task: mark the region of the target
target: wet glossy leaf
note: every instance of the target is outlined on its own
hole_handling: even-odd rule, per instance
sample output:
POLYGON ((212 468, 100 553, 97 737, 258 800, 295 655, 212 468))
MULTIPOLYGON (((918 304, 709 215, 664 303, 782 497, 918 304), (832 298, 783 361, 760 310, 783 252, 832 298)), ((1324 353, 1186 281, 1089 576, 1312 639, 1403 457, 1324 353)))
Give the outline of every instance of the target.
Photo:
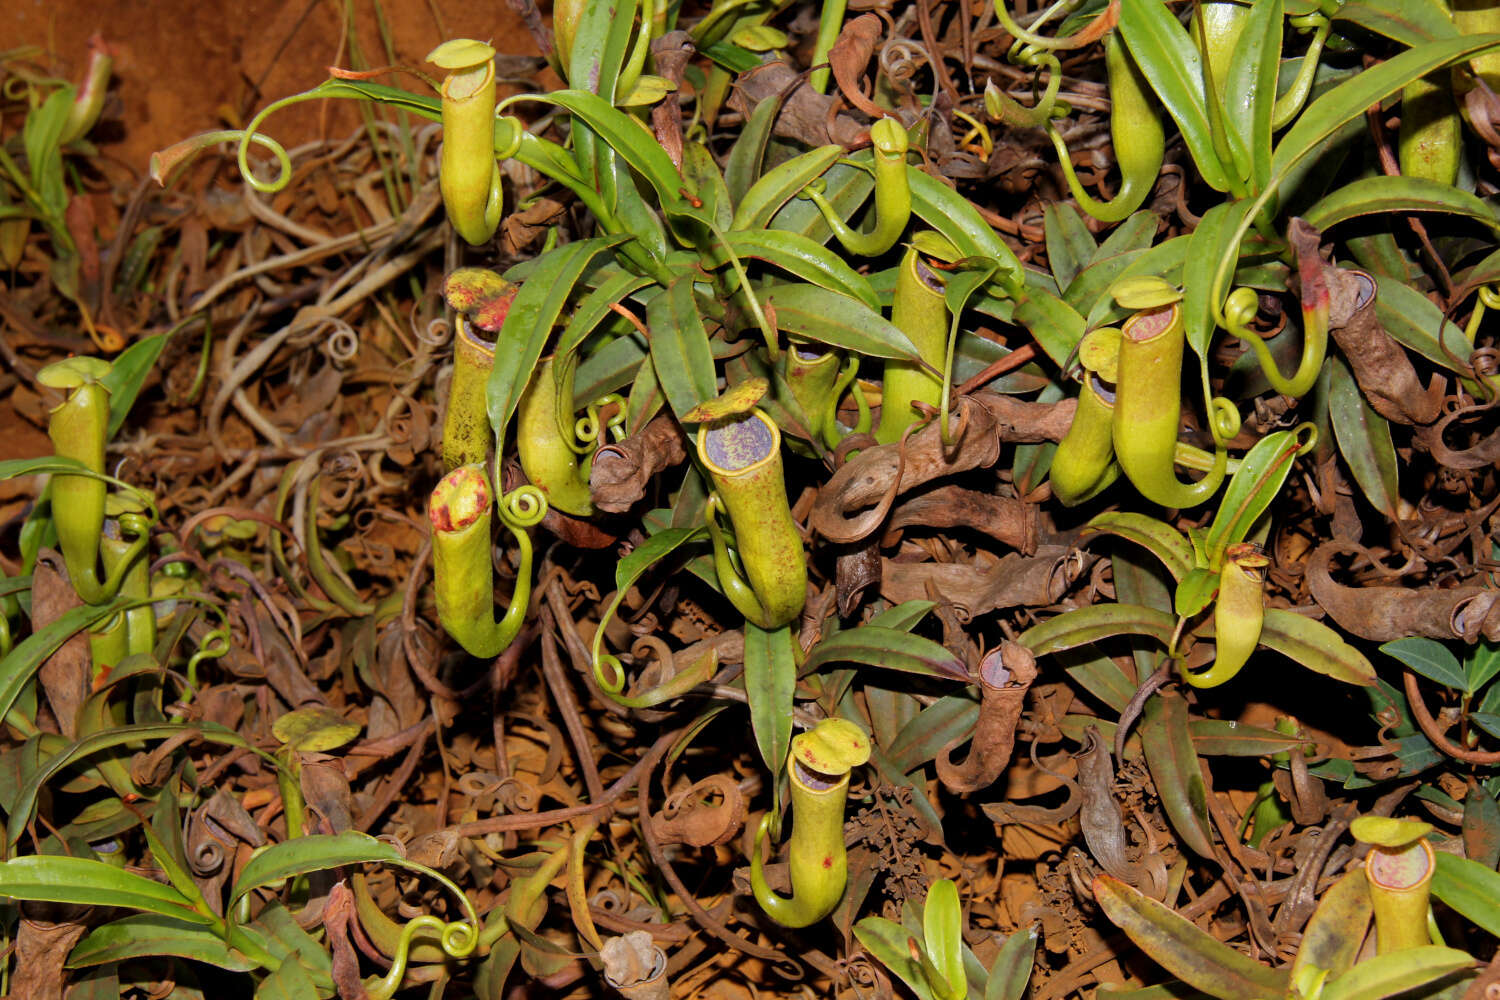
POLYGON ((1136 692, 1136 685, 1112 657, 1100 654, 1091 658, 1085 658, 1086 649, 1076 649, 1058 654, 1058 658, 1068 675, 1086 691, 1117 712, 1122 712, 1136 692))
POLYGON ((1162 904, 1145 896, 1124 882, 1107 875, 1099 875, 1093 882, 1094 895, 1107 916, 1143 951, 1178 979, 1220 1000, 1261 1000, 1285 995, 1288 987, 1288 974, 1261 965, 1200 929, 1162 904))
POLYGON ((1266 756, 1291 750, 1305 745, 1307 741, 1270 729, 1229 720, 1209 719, 1191 719, 1188 727, 1194 748, 1200 756, 1266 756))
POLYGON ((1375 682, 1375 670, 1366 657, 1326 625, 1284 609, 1267 608, 1260 640, 1261 645, 1278 652, 1307 668, 1350 684, 1369 685, 1375 682))
POLYGON ((1409 47, 1438 39, 1455 37, 1459 33, 1444 5, 1438 0, 1353 0, 1338 7, 1334 20, 1348 20, 1370 31, 1383 35, 1409 47))
POLYGON ((940 996, 962 998, 965 994, 966 977, 963 960, 963 914, 956 884, 948 879, 938 879, 930 885, 923 909, 923 945, 928 958, 944 982, 933 984, 940 996))
POLYGON ((739 200, 732 222, 735 231, 754 231, 767 228, 773 216, 788 202, 799 194, 811 182, 825 173, 842 156, 843 148, 836 146, 825 146, 800 155, 780 164, 760 177, 739 200))
POLYGON ((1238 228, 1249 208, 1248 202, 1242 199, 1222 202, 1210 208, 1189 237, 1188 252, 1183 264, 1182 279, 1184 288, 1183 315, 1186 341, 1200 357, 1206 357, 1216 326, 1213 316, 1213 274, 1218 262, 1229 250, 1238 228))
POLYGON ((655 138, 639 121, 612 106, 597 95, 577 90, 562 90, 549 93, 536 99, 562 106, 587 123, 593 131, 653 188, 662 206, 674 214, 704 219, 703 210, 692 208, 688 198, 695 195, 688 182, 676 168, 667 152, 655 138))
POLYGON ((753 734, 764 763, 771 774, 779 776, 785 764, 791 738, 793 706, 797 675, 791 630, 786 625, 773 631, 764 630, 750 622, 745 622, 744 676, 753 734))
POLYGON ((1021 635, 1018 641, 1039 656, 1096 642, 1113 636, 1128 635, 1143 635, 1158 639, 1165 647, 1175 627, 1176 619, 1172 614, 1150 608, 1125 604, 1101 604, 1072 610, 1034 626, 1021 635))
POLYGON ((965 256, 992 261, 999 266, 1001 284, 1020 284, 1024 270, 1015 254, 1001 239, 966 198, 920 169, 908 166, 908 177, 911 190, 913 213, 954 245, 965 256))
POLYGON ((1241 137, 1248 153, 1250 170, 1248 176, 1252 188, 1257 190, 1268 182, 1272 149, 1272 123, 1282 48, 1283 5, 1277 0, 1252 4, 1230 61, 1227 79, 1221 83, 1226 125, 1241 137))
POLYGON ((1160 799, 1174 830, 1185 845, 1203 857, 1213 858, 1211 828, 1208 812, 1207 793, 1200 769, 1199 760, 1190 735, 1186 702, 1176 693, 1162 691, 1148 701, 1142 715, 1139 731, 1146 760, 1160 799))
POLYGON ((1228 191, 1230 183, 1224 167, 1215 152, 1210 124, 1204 104, 1202 63, 1197 47, 1169 8, 1158 0, 1122 0, 1120 7, 1120 30, 1131 54, 1157 97, 1178 125, 1184 141, 1204 181, 1217 191, 1228 191))
POLYGON ((1179 617, 1190 618, 1207 608, 1217 594, 1220 582, 1219 574, 1205 567, 1192 569, 1182 580, 1174 593, 1174 611, 1179 617))

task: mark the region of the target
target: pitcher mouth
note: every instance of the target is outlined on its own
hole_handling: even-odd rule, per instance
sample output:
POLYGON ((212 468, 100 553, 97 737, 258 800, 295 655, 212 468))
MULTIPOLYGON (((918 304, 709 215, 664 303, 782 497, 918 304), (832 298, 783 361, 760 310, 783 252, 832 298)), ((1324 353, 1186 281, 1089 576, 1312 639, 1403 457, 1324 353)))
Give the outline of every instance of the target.
POLYGON ((799 782, 810 790, 819 792, 828 791, 836 787, 847 778, 847 773, 838 775, 817 771, 811 768, 794 758, 792 763, 795 776, 799 782))
POLYGON ((758 410, 721 423, 701 428, 699 432, 699 456, 716 471, 724 473, 741 473, 769 460, 777 454, 779 446, 779 431, 769 418, 758 410))
POLYGON ((1173 324, 1179 311, 1178 305, 1174 303, 1170 306, 1138 313, 1124 324, 1122 332, 1127 339, 1137 342, 1149 341, 1166 332, 1173 324))

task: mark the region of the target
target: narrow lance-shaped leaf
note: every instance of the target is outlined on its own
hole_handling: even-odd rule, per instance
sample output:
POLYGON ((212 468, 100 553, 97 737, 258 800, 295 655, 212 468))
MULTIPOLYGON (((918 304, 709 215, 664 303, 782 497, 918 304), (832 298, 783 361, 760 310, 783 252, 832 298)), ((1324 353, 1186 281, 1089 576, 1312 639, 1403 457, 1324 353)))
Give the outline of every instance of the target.
POLYGON ((754 738, 768 771, 773 775, 780 775, 789 751, 797 670, 793 652, 793 639, 790 628, 786 626, 767 632, 747 620, 745 624, 744 679, 754 738))
POLYGON ((503 439, 506 429, 542 353, 546 342, 582 275, 597 255, 629 238, 616 236, 594 238, 564 245, 546 256, 543 263, 533 269, 516 294, 497 339, 493 366, 486 387, 488 417, 497 439, 503 439))
POLYGON ((1127 884, 1109 875, 1098 875, 1093 881, 1094 896, 1110 920, 1122 929, 1134 944, 1170 973, 1191 986, 1221 1000, 1261 1000, 1285 995, 1288 987, 1287 973, 1265 967, 1205 932, 1161 903, 1151 899, 1127 884))
POLYGON ((1156 639, 1166 646, 1176 626, 1176 618, 1168 612, 1136 605, 1118 604, 1099 604, 1073 610, 1041 623, 1025 631, 1017 640, 1038 656, 1097 642, 1106 638, 1123 635, 1145 635, 1156 639))
POLYGON ((677 279, 661 294, 652 299, 647 311, 651 334, 650 351, 657 380, 674 412, 681 418, 695 407, 717 397, 716 375, 711 347, 692 287, 692 275, 687 275, 677 279))
POLYGON ((1211 858, 1213 854, 1206 788, 1189 730, 1187 703, 1175 693, 1164 691, 1147 701, 1139 729, 1146 760, 1159 797, 1173 828, 1184 843, 1201 856, 1211 858))

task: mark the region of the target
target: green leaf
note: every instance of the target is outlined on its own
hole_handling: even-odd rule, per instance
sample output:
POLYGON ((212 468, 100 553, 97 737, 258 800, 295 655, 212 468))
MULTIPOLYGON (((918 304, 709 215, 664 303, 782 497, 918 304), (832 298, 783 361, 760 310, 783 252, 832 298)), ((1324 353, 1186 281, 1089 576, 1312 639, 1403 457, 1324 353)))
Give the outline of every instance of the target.
POLYGON ((561 90, 542 95, 533 95, 533 99, 558 105, 565 108, 584 121, 616 153, 653 188, 662 207, 670 213, 706 222, 707 218, 701 209, 694 209, 689 201, 695 194, 664 148, 640 122, 596 95, 578 90, 561 90))
POLYGON ((1429 41, 1458 36, 1459 32, 1441 0, 1352 0, 1340 5, 1333 16, 1334 21, 1346 20, 1412 48, 1429 41))
POLYGON ((1161 561, 1174 580, 1180 581, 1191 571, 1195 563, 1192 545, 1177 529, 1155 518, 1134 512, 1105 512, 1090 520, 1085 528, 1085 534, 1096 532, 1114 535, 1140 545, 1161 561))
POLYGON ((1118 713, 1123 711, 1136 693, 1137 687, 1135 683, 1112 657, 1102 653, 1089 658, 1083 657, 1083 650, 1064 652, 1058 656, 1067 674, 1085 690, 1118 713))
POLYGON ((76 762, 113 747, 149 741, 164 740, 194 735, 208 742, 253 750, 269 762, 275 759, 255 749, 242 737, 227 728, 213 723, 204 722, 190 727, 178 723, 138 724, 118 727, 89 734, 47 756, 34 771, 27 774, 7 819, 8 843, 13 845, 19 841, 32 817, 32 809, 41 790, 54 776, 76 762))
MULTIPOLYGON (((613 274, 585 296, 578 304, 557 343, 555 354, 560 358, 570 355, 595 329, 604 319, 612 314, 612 307, 652 283, 649 278, 635 275, 622 269, 613 274)), ((591 352, 591 358, 599 352, 591 352)), ((554 368, 561 371, 561 365, 554 368)))
POLYGON ((306 970, 296 961, 290 960, 284 962, 257 986, 254 1000, 318 1000, 318 993, 313 981, 306 970))
POLYGON ((806 339, 855 352, 866 357, 905 360, 920 359, 917 349, 903 332, 867 305, 854 298, 810 284, 775 284, 760 290, 761 301, 773 309, 779 329, 806 339))
POLYGON ((1262 515, 1279 494, 1290 473, 1301 443, 1295 431, 1278 431, 1260 439, 1241 460, 1240 467, 1231 479, 1208 531, 1205 545, 1209 558, 1209 568, 1216 570, 1222 567, 1224 555, 1229 546, 1243 542, 1262 515))
POLYGON ((1087 327, 1084 317, 1074 308, 1033 280, 1028 272, 1028 283, 1024 297, 1015 305, 1014 320, 1028 331, 1053 362, 1060 366, 1067 366, 1087 327))
MULTIPOLYGON (((53 654, 69 637, 83 629, 101 622, 132 604, 128 598, 119 597, 108 604, 96 606, 84 605, 66 611, 55 620, 14 646, 9 654, 0 659, 0 718, 10 712, 22 690, 47 658, 53 654)), ((0 479, 8 477, 4 467, 13 463, 0 461, 0 479)))
POLYGON ((854 927, 855 936, 866 949, 907 985, 920 1000, 937 1000, 923 973, 919 962, 911 957, 907 942, 913 938, 904 926, 886 918, 872 916, 860 920, 854 927))
POLYGON ((1373 913, 1367 879, 1362 869, 1348 872, 1323 894, 1314 913, 1307 923, 1292 966, 1292 978, 1295 983, 1303 969, 1326 969, 1331 977, 1338 977, 1354 965, 1373 913))
POLYGON ((1158 98, 1177 123, 1185 143, 1203 180, 1217 191, 1228 191, 1231 185, 1225 169, 1215 152, 1210 125, 1203 99, 1203 70, 1198 49, 1166 4, 1158 0, 1121 0, 1119 28, 1132 56, 1158 98))
POLYGON ((231 905, 253 890, 315 871, 368 862, 379 862, 405 866, 405 859, 391 846, 366 834, 351 830, 337 835, 308 835, 271 846, 255 855, 244 867, 235 881, 230 900, 231 905))
POLYGON ((1409 637, 1387 642, 1380 647, 1381 651, 1391 656, 1425 677, 1459 692, 1473 693, 1468 687, 1463 667, 1449 649, 1434 639, 1420 637, 1409 637))
POLYGON ((68 204, 68 196, 64 180, 60 143, 74 99, 74 87, 66 85, 53 91, 41 105, 28 113, 23 126, 23 143, 31 175, 31 182, 54 226, 61 223, 68 204))
POLYGON ((1469 653, 1464 664, 1467 689, 1469 693, 1474 694, 1478 692, 1500 672, 1500 646, 1488 640, 1481 639, 1469 653))
POLYGON ((567 64, 570 83, 610 101, 617 97, 616 86, 627 55, 638 6, 634 0, 621 3, 601 4, 584 4, 579 11, 567 64))
POLYGON ((1422 986, 1455 972, 1478 964, 1473 957, 1462 951, 1441 946, 1431 945, 1404 949, 1364 960, 1340 976, 1325 983, 1320 1000, 1378 1000, 1422 986))
POLYGON ((624 235, 589 239, 567 244, 547 254, 521 285, 497 338, 493 366, 486 387, 488 417, 497 439, 502 439, 551 333, 582 275, 597 255, 628 240, 624 235))
POLYGON ((108 372, 99 380, 110 391, 110 412, 108 435, 111 439, 118 432, 167 342, 169 334, 163 333, 146 337, 132 344, 114 359, 108 372))
POLYGON ((968 673, 962 662, 943 646, 931 640, 899 630, 868 624, 839 632, 819 643, 808 655, 798 672, 798 676, 806 676, 828 664, 838 662, 853 662, 922 675, 968 680, 968 673))
POLYGON ((195 912, 185 897, 174 888, 95 859, 78 857, 34 855, 14 858, 0 864, 0 894, 14 899, 96 906, 117 906, 202 924, 210 923, 209 918, 195 912))
POLYGON ((1375 670, 1366 657, 1347 643, 1328 626, 1285 609, 1267 608, 1260 638, 1261 645, 1280 653, 1307 668, 1347 683, 1359 685, 1372 685, 1375 680, 1375 670))
POLYGON ((1093 880, 1094 895, 1107 916, 1145 953, 1178 979, 1220 1000, 1261 1000, 1268 997, 1282 997, 1288 992, 1287 973, 1262 966, 1199 928, 1167 907, 1112 876, 1100 875, 1093 880))
POLYGON ((1305 745, 1307 741, 1275 730, 1228 720, 1206 719, 1191 719, 1188 728, 1195 750, 1201 756, 1266 756, 1294 749, 1305 745))
POLYGON ((1180 618, 1190 618, 1203 610, 1214 600, 1220 585, 1219 574, 1205 567, 1196 567, 1182 579, 1174 594, 1174 611, 1180 618))
POLYGON ((884 758, 903 775, 914 771, 933 759, 945 748, 971 734, 979 713, 979 706, 968 693, 945 696, 920 711, 906 723, 885 750, 884 758))
POLYGON ((1038 935, 1035 927, 1023 930, 1018 929, 1006 938, 989 970, 983 1000, 1022 1000, 1033 968, 1038 935))
POLYGON ((770 774, 779 776, 784 768, 789 749, 797 673, 791 630, 786 626, 768 632, 747 621, 744 627, 744 681, 755 742, 770 774))
POLYGON ((944 982, 934 985, 940 997, 962 999, 967 993, 963 959, 963 914, 956 884, 948 879, 940 879, 933 882, 928 891, 923 910, 923 945, 928 958, 944 982))
POLYGON ((1372 505, 1389 519, 1397 520, 1396 510, 1399 500, 1398 463, 1389 423, 1368 404, 1342 357, 1329 358, 1329 415, 1340 450, 1356 482, 1372 505))
MULTIPOLYGON (((763 260, 827 291, 858 300, 872 311, 879 310, 879 302, 867 279, 857 273, 837 254, 825 246, 797 233, 769 229, 757 231, 731 232, 727 236, 729 247, 736 256, 763 260)), ((785 287, 805 287, 793 285, 785 287)))
POLYGON ((1139 732, 1146 761, 1166 814, 1173 828, 1184 844, 1204 858, 1213 858, 1212 835, 1208 811, 1207 792, 1200 769, 1199 760, 1189 732, 1187 704, 1180 696, 1170 691, 1162 691, 1148 701, 1143 712, 1139 732))
POLYGON ((651 332, 650 351, 657 379, 670 405, 679 418, 700 404, 717 398, 717 378, 712 351, 693 289, 692 275, 684 275, 676 280, 661 294, 652 299, 647 309, 647 317, 651 332))
MULTIPOLYGON (((1332 88, 1309 105, 1282 138, 1273 155, 1270 179, 1236 230, 1243 236, 1253 219, 1279 192, 1280 186, 1289 179, 1303 161, 1335 139, 1346 126, 1363 117, 1367 109, 1403 89, 1407 84, 1447 65, 1468 59, 1500 43, 1500 35, 1480 34, 1434 41, 1408 50, 1360 72, 1332 88)), ((1237 254, 1225 254, 1215 272, 1214 295, 1226 295, 1225 281, 1238 262, 1237 254)), ((1137 5, 1158 6, 1153 0, 1127 0, 1121 11, 1137 5)), ((1232 243, 1239 244, 1239 235, 1232 243)))
POLYGON ((1165 648, 1175 628, 1176 618, 1170 613, 1146 607, 1124 604, 1098 604, 1069 611, 1034 626, 1024 632, 1017 640, 1038 656, 1097 642, 1106 638, 1123 635, 1142 635, 1157 639, 1165 648))
POLYGON ((733 231, 754 231, 767 228, 773 216, 789 201, 795 197, 815 179, 824 174, 843 154, 842 146, 824 146, 788 160, 767 172, 739 199, 732 223, 733 231))
POLYGON ((1280 0, 1262 0, 1251 5, 1229 65, 1221 96, 1224 102, 1226 125, 1241 136, 1250 159, 1249 179, 1254 190, 1260 189, 1269 179, 1272 150, 1272 122, 1282 47, 1283 23, 1283 6, 1280 0))
POLYGON ((1393 213, 1432 212, 1458 215, 1474 219, 1494 228, 1500 225, 1493 208, 1474 194, 1444 183, 1420 177, 1374 175, 1358 179, 1336 188, 1303 214, 1304 220, 1321 232, 1344 220, 1372 214, 1393 213))
POLYGON ((1435 853, 1436 867, 1431 884, 1432 895, 1460 914, 1492 935, 1500 936, 1500 874, 1471 860, 1440 851, 1435 853))
POLYGON ((200 923, 152 913, 129 915, 94 928, 74 948, 67 958, 67 968, 77 968, 163 955, 198 961, 231 971, 244 972, 258 968, 258 964, 229 947, 220 936, 200 923))
POLYGON ((908 633, 929 613, 937 606, 937 602, 925 600, 912 600, 898 604, 879 612, 869 619, 867 625, 888 628, 908 633))
MULTIPOLYGON (((772 128, 782 105, 781 95, 774 95, 760 101, 749 116, 730 150, 724 171, 724 178, 732 206, 739 206, 759 175, 765 152, 772 135, 772 128)), ((731 218, 730 229, 734 225, 731 218)))
POLYGON ((1048 202, 1044 207, 1043 228, 1049 266, 1060 290, 1066 290, 1079 272, 1087 266, 1098 249, 1094 238, 1078 211, 1070 203, 1048 202))
POLYGON ((908 176, 911 192, 913 213, 953 244, 964 257, 976 257, 993 261, 1000 267, 1003 285, 1019 287, 1023 277, 1023 269, 1016 255, 1001 239, 966 198, 922 170, 908 166, 908 176))
POLYGON ((1200 358, 1207 358, 1210 343, 1217 326, 1213 317, 1212 291, 1214 269, 1220 259, 1231 251, 1240 224, 1249 206, 1246 199, 1221 202, 1209 209, 1187 239, 1188 245, 1182 272, 1184 295, 1182 306, 1186 340, 1200 358))
POLYGON ((1438 307, 1409 283, 1385 276, 1377 276, 1378 294, 1376 302, 1376 314, 1382 326, 1397 342, 1421 355, 1441 368, 1462 371, 1457 365, 1465 365, 1474 349, 1460 329, 1446 318, 1438 307))

